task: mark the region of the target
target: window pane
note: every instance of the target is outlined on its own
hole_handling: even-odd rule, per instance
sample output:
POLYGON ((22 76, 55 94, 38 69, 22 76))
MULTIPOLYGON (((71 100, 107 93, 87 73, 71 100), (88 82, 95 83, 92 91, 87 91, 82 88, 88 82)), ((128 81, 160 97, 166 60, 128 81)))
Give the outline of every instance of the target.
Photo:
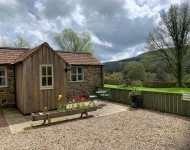
POLYGON ((42 75, 46 75, 46 67, 44 66, 42 66, 42 75))
POLYGON ((71 81, 76 81, 76 75, 71 75, 71 81))
POLYGON ((77 68, 73 67, 71 69, 71 74, 76 74, 76 69, 77 68))
POLYGON ((83 75, 78 75, 78 80, 83 80, 83 75))
POLYGON ((5 85, 5 78, 0 78, 0 85, 5 85))
POLYGON ((51 86, 52 84, 52 77, 48 77, 48 86, 51 86))
POLYGON ((47 67, 47 73, 48 75, 52 75, 52 67, 47 67))
POLYGON ((46 81, 46 77, 42 77, 42 86, 46 86, 47 85, 46 81))
POLYGON ((82 68, 78 68, 78 73, 82 73, 82 68))
POLYGON ((5 76, 5 69, 1 68, 0 69, 0 76, 5 76))

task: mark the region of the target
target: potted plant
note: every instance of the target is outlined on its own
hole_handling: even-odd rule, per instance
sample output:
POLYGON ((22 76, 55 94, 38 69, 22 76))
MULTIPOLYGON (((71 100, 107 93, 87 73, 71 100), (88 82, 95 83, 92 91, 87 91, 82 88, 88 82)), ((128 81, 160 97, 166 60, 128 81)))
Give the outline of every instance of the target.
POLYGON ((139 107, 140 103, 141 95, 141 91, 140 91, 135 88, 132 88, 134 89, 130 92, 131 106, 132 108, 136 108, 139 107))

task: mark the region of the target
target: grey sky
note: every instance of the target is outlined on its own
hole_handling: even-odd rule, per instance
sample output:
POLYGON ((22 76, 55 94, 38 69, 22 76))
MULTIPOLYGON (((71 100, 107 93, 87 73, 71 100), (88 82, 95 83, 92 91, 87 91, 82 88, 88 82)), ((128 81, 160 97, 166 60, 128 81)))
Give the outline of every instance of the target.
POLYGON ((45 41, 49 43, 52 48, 58 49, 53 40, 54 35, 66 28, 70 28, 79 33, 86 31, 90 33, 94 48, 96 57, 103 62, 117 60, 134 56, 145 51, 146 41, 146 36, 157 24, 160 18, 159 12, 163 10, 167 10, 171 4, 183 2, 188 2, 188 0, 136 0, 93 0, 95 1, 87 0, 16 0, 0 0, 0 38, 14 39, 18 34, 33 44, 39 44, 45 41))

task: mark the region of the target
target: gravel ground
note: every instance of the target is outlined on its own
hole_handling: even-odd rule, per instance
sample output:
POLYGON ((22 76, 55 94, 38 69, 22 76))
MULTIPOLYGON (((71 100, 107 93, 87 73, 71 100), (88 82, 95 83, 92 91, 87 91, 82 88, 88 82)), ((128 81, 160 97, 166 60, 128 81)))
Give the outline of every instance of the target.
MULTIPOLYGON (((136 110, 132 110, 128 107, 127 111, 114 114, 106 116, 98 117, 91 117, 87 119, 79 119, 72 121, 68 121, 50 125, 46 125, 42 127, 18 133, 12 134, 8 132, 3 131, 4 128, 2 124, 0 127, 0 149, 14 150, 23 149, 29 149, 33 150, 40 149, 50 149, 57 150, 61 149, 70 150, 115 150, 159 150, 163 149, 170 150, 190 150, 190 119, 173 115, 161 113, 145 110, 140 109, 136 110)), ((3 122, 6 123, 2 119, 0 114, 0 125, 3 122)))

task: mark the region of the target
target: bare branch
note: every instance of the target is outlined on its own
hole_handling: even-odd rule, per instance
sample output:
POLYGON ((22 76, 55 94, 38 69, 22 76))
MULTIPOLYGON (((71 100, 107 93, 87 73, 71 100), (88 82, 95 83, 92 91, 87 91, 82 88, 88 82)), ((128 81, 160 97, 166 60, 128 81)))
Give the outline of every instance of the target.
POLYGON ((183 3, 185 4, 177 5, 171 5, 169 10, 167 13, 163 13, 161 17, 161 20, 158 27, 153 30, 149 35, 147 39, 147 43, 149 48, 149 50, 157 51, 157 54, 165 61, 173 72, 177 80, 179 86, 183 85, 182 84, 183 72, 185 70, 184 65, 185 62, 190 53, 189 51, 190 35, 190 8, 189 4, 183 3))

